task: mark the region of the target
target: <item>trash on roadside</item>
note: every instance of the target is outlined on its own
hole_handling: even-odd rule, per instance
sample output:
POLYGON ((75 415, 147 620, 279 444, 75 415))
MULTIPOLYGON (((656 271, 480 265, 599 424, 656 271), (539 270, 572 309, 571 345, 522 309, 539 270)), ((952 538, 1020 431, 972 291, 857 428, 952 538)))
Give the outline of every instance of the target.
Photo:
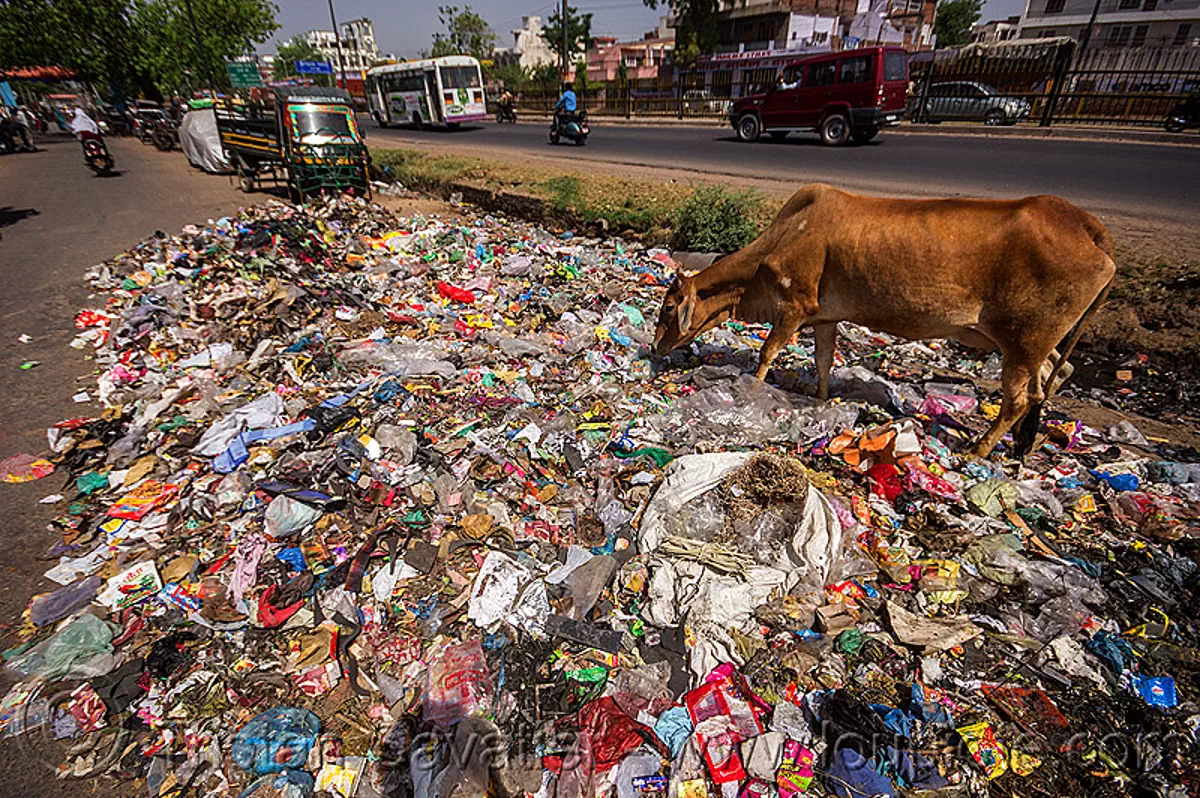
POLYGON ((75 317, 77 346, 95 358, 97 383, 77 395, 97 410, 48 429, 46 453, 10 455, 0 466, 5 483, 57 477, 45 498, 48 590, 32 599, 4 659, 15 685, 0 703, 0 727, 8 737, 44 728, 73 744, 118 724, 129 736, 108 761, 81 747, 66 750, 63 771, 145 782, 152 794, 433 795, 647 796, 986 795, 988 787, 1018 795, 1181 795, 1199 780, 1194 624, 1200 467, 1197 451, 1146 437, 1132 420, 1094 427, 1050 412, 1039 448, 1023 462, 974 459, 964 452, 999 409, 998 396, 972 381, 993 374, 993 362, 948 342, 907 342, 844 324, 832 403, 811 400, 813 345, 803 336, 779 357, 776 386, 752 378, 765 327, 733 319, 667 359, 651 356, 660 299, 676 268, 669 253, 624 241, 563 234, 457 203, 454 217, 399 216, 361 200, 338 199, 296 207, 273 202, 139 243, 88 272, 95 299, 75 317), (1143 757, 1146 739, 1175 741, 1143 757))

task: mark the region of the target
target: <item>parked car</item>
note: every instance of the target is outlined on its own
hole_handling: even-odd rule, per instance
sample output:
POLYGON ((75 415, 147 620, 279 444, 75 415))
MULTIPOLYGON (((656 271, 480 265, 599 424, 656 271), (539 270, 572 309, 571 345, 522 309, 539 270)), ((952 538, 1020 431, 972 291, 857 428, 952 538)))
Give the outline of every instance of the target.
POLYGON ((931 85, 925 103, 924 121, 936 122, 946 120, 981 120, 990 125, 1012 125, 1030 115, 1032 107, 1029 102, 1019 97, 1004 95, 991 86, 972 81, 935 83, 931 85))
POLYGON ((805 58, 786 64, 773 87, 764 92, 744 97, 734 102, 728 115, 740 141, 754 141, 764 132, 776 139, 782 139, 795 130, 816 130, 825 144, 841 145, 853 140, 858 143, 870 141, 885 126, 898 124, 903 114, 908 82, 907 54, 902 47, 870 47, 805 58))
POLYGON ((684 92, 683 98, 685 112, 692 114, 720 114, 727 113, 730 107, 730 101, 713 98, 709 91, 702 89, 692 89, 684 92))

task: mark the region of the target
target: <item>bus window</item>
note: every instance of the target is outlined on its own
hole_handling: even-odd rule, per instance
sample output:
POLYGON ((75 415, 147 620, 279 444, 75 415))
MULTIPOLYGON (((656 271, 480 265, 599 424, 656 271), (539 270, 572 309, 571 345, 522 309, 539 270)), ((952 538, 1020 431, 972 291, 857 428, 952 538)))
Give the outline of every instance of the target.
POLYGON ((478 67, 473 66, 457 66, 453 67, 440 67, 442 85, 445 89, 480 88, 481 86, 478 67))

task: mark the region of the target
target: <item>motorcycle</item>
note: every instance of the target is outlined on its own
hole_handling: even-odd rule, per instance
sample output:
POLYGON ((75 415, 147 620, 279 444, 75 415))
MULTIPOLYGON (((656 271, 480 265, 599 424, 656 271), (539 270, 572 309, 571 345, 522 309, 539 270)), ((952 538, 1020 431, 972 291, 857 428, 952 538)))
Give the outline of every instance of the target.
POLYGON ((550 144, 558 144, 560 138, 566 138, 581 146, 585 144, 589 129, 586 111, 573 114, 560 114, 553 117, 549 135, 550 144))
POLYGON ((517 116, 512 105, 498 105, 496 112, 496 121, 498 124, 503 123, 510 123, 515 124, 517 121, 517 116))
POLYGON ((114 160, 107 148, 102 137, 93 135, 82 137, 82 144, 84 151, 86 165, 98 175, 105 176, 111 174, 115 166, 114 160))
POLYGON ((179 145, 178 132, 178 127, 170 120, 164 119, 155 121, 152 128, 150 136, 152 142, 157 149, 164 152, 173 150, 179 145))
POLYGON ((1174 106, 1168 115, 1164 123, 1164 128, 1169 132, 1177 133, 1182 132, 1189 128, 1200 128, 1200 94, 1188 98, 1174 106))

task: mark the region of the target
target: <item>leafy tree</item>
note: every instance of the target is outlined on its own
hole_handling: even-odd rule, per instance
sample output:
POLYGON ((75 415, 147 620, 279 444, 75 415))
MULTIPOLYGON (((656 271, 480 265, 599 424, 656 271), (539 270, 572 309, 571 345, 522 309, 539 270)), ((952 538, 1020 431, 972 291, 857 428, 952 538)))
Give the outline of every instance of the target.
POLYGON ((134 43, 128 0, 0 0, 0 67, 55 65, 75 70, 85 80, 119 87, 133 78, 136 72, 131 51, 134 43))
POLYGON ((497 81, 510 91, 515 91, 530 78, 527 72, 517 61, 509 61, 502 63, 494 63, 485 72, 488 78, 497 81))
POLYGON ((253 54, 254 46, 266 42, 278 28, 275 18, 277 7, 269 0, 191 0, 199 35, 198 46, 184 0, 134 0, 137 48, 143 68, 158 87, 164 90, 175 90, 183 86, 207 86, 211 80, 218 89, 230 87, 224 61, 253 54))
MULTIPOLYGON (((572 56, 581 50, 585 50, 592 45, 591 29, 593 13, 579 14, 577 8, 567 5, 567 31, 569 39, 569 49, 572 56)), ((561 11, 557 11, 549 16, 541 31, 541 37, 546 41, 548 46, 558 57, 561 64, 562 56, 563 30, 561 20, 561 11)))
POLYGON ((694 65, 700 55, 713 53, 717 50, 718 38, 717 14, 720 9, 720 0, 642 0, 648 8, 656 9, 662 6, 671 8, 676 20, 676 41, 674 59, 677 65, 686 68, 694 65))
POLYGON ((574 89, 581 103, 591 87, 587 77, 586 63, 582 58, 575 63, 575 84, 574 89))
MULTIPOLYGON (((295 65, 295 61, 326 61, 325 56, 313 45, 302 36, 298 35, 278 46, 274 63, 274 69, 275 77, 281 79, 299 75, 295 65)), ((313 79, 316 85, 327 86, 332 86, 332 75, 305 75, 304 77, 313 79)))
POLYGON ((220 86, 229 84, 222 61, 251 53, 254 45, 265 41, 276 28, 275 18, 276 6, 269 0, 192 0, 203 53, 199 53, 183 0, 0 0, 0 66, 60 65, 77 71, 83 79, 108 87, 114 95, 176 91, 184 87, 205 85, 210 73, 220 86))
POLYGON ((439 7, 439 20, 446 29, 445 33, 435 33, 433 45, 431 53, 433 57, 462 54, 469 55, 481 60, 490 58, 495 48, 497 37, 485 20, 469 6, 460 7, 447 5, 439 7))
POLYGON ((552 94, 557 92, 560 80, 560 76, 559 67, 554 64, 542 64, 534 69, 530 79, 530 84, 539 89, 542 94, 552 94))
POLYGON ((982 0, 942 0, 937 5, 935 25, 936 42, 938 47, 950 47, 964 45, 970 42, 972 29, 981 16, 982 0))

